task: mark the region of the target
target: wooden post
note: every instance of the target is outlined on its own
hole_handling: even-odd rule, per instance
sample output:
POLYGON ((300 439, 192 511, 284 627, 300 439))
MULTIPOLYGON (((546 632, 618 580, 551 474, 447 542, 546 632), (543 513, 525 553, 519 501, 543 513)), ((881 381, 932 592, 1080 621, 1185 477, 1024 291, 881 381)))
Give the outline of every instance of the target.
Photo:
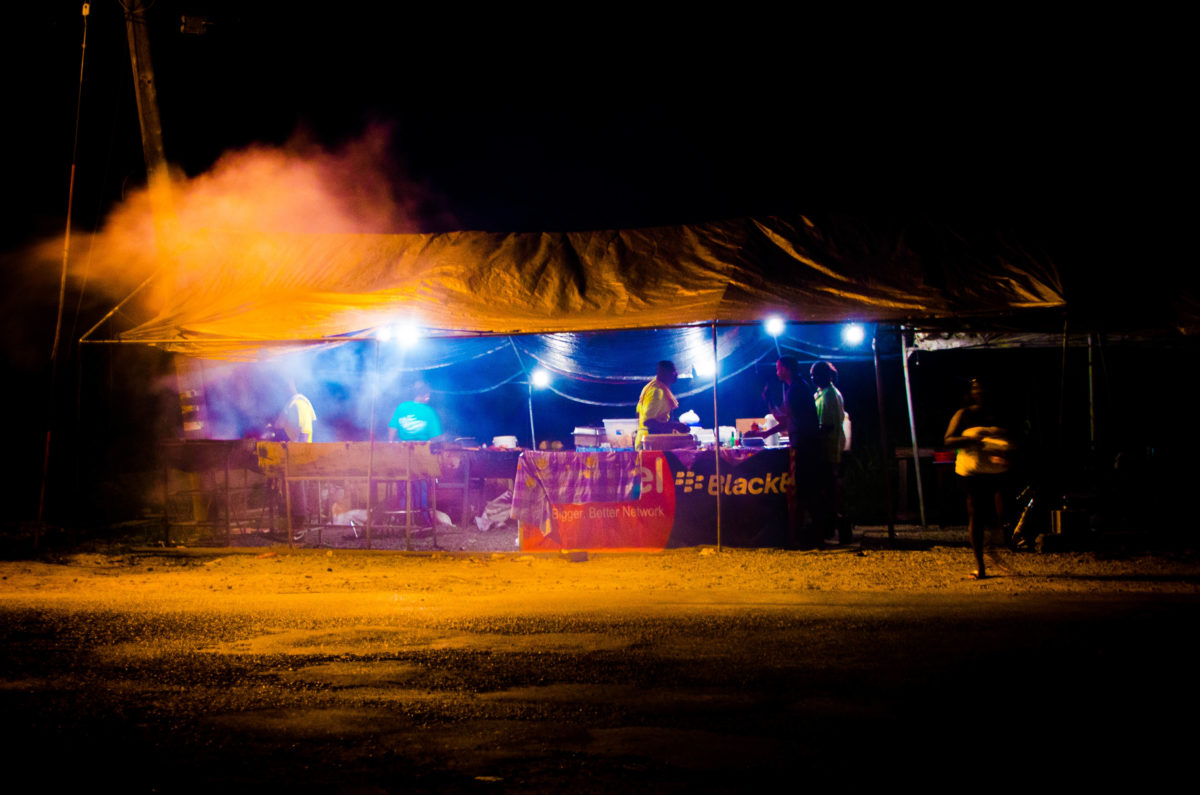
POLYGON ((288 538, 288 544, 289 548, 293 548, 293 540, 294 536, 292 520, 292 512, 290 490, 290 469, 289 465, 290 453, 288 442, 282 442, 284 453, 284 480, 286 523, 288 538))

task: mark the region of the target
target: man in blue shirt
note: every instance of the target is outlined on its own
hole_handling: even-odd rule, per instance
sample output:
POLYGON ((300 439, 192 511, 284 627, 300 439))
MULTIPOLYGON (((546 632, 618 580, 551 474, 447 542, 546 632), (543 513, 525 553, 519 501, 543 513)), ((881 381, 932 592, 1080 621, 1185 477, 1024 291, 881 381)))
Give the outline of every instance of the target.
POLYGON ((398 405, 389 422, 389 441, 429 441, 441 435, 443 431, 439 417, 429 405, 430 395, 429 386, 419 381, 413 386, 413 398, 398 405))

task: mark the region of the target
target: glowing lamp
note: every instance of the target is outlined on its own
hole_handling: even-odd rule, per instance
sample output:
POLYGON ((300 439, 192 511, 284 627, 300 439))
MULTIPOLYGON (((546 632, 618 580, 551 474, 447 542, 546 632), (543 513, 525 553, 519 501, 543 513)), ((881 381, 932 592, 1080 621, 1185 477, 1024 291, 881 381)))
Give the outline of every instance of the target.
POLYGON ((777 337, 784 332, 786 325, 784 319, 778 316, 773 316, 768 318, 764 322, 765 330, 771 337, 777 337))
POLYGON ((716 365, 715 361, 710 353, 702 353, 693 361, 693 369, 697 377, 710 377, 716 374, 716 365))
POLYGON ((411 347, 415 345, 420 341, 422 334, 421 328, 411 320, 393 327, 392 336, 401 347, 411 347))
POLYGON ((530 374, 530 379, 533 386, 537 388, 543 388, 549 385, 551 379, 549 372, 541 368, 535 368, 530 374))
POLYGON ((852 346, 856 346, 862 343, 865 338, 865 331, 862 325, 857 323, 852 323, 843 327, 842 332, 842 339, 845 344, 852 346))

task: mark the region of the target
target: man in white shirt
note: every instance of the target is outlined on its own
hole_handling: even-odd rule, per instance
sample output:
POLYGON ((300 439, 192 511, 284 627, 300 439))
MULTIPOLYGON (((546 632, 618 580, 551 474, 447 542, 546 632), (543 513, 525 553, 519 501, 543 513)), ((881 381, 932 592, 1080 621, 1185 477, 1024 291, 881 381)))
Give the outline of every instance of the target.
POLYGON ((821 538, 830 538, 840 528, 839 542, 847 544, 850 540, 849 528, 841 527, 839 514, 840 502, 840 464, 845 443, 844 426, 845 411, 843 397, 836 386, 837 370, 830 362, 818 361, 811 366, 810 375, 816 389, 814 400, 817 416, 820 451, 816 476, 816 501, 814 517, 821 538))

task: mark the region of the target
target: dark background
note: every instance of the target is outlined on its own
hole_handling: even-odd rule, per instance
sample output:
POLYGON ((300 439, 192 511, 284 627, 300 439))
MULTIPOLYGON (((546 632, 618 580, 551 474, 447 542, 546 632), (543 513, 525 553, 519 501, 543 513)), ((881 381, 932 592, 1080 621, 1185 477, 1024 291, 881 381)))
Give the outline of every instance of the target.
MULTIPOLYGON (((413 226, 399 231, 536 231, 676 224, 764 213, 840 213, 1002 228, 1046 253, 1060 269, 1077 328, 1167 331, 1148 346, 1107 351, 1096 402, 1102 415, 1102 456, 1088 448, 1086 353, 1055 351, 922 354, 914 374, 921 445, 938 441, 967 376, 984 371, 1037 440, 1055 451, 1029 457, 1090 487, 1120 449, 1171 448, 1180 463, 1193 435, 1187 424, 1156 419, 1185 417, 1194 347, 1171 332, 1176 298, 1193 284, 1176 240, 1187 218, 1175 196, 1188 184, 1179 78, 1182 55, 1165 26, 1133 20, 1056 18, 1014 7, 985 20, 941 16, 837 20, 811 9, 736 15, 610 7, 523 13, 509 9, 435 11, 404 6, 332 6, 311 10, 284 3, 156 2, 148 11, 167 159, 191 177, 201 174, 230 149, 301 141, 334 150, 380 124, 390 133, 378 163, 413 226), (184 15, 201 19, 199 34, 179 31, 184 15)), ((170 362, 152 350, 64 346, 52 373, 49 361, 58 297, 58 271, 33 267, 24 246, 63 235, 72 162, 76 165, 72 220, 75 233, 91 231, 145 175, 121 4, 92 3, 80 95, 81 16, 78 3, 45 3, 13 12, 3 27, 8 205, 3 230, 5 372, 11 377, 4 405, 18 467, 12 516, 36 516, 46 428, 54 428, 51 514, 57 521, 98 522, 137 511, 141 496, 124 473, 153 470, 153 438, 174 432, 170 362)), ((854 361, 843 366, 843 386, 864 458, 879 457, 873 367, 854 361)), ((909 440, 894 333, 882 343, 889 447, 909 440)), ((74 340, 113 304, 107 297, 72 283, 65 301, 64 340, 74 340)), ((548 438, 563 438, 574 424, 599 418, 539 396, 548 438)), ((492 394, 483 405, 519 433, 525 388, 492 394)), ((758 382, 731 392, 757 396, 758 382)), ((878 517, 878 499, 861 500, 878 517)))

